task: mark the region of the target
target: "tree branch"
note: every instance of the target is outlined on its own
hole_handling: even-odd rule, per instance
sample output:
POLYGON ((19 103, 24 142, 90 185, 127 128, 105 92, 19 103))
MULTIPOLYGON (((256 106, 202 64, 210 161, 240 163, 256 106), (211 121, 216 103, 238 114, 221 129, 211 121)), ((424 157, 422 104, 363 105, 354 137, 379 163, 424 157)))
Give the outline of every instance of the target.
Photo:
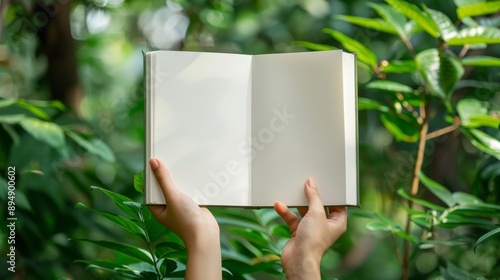
POLYGON ((427 134, 426 136, 426 140, 429 140, 443 135, 456 130, 459 126, 458 124, 454 124, 440 129, 427 134))
MULTIPOLYGON (((428 126, 427 106, 425 104, 425 92, 421 93, 422 102, 420 106, 420 117, 422 118, 423 122, 420 129, 419 136, 419 141, 417 153, 417 158, 415 164, 412 183, 410 193, 414 197, 418 192, 419 182, 419 178, 418 176, 421 170, 423 162, 428 126)), ((402 279, 407 280, 409 275, 410 249, 410 242, 405 239, 404 243, 403 272, 402 279)), ((411 216, 408 212, 407 219, 405 229, 406 234, 410 235, 411 227, 411 216)), ((410 199, 408 202, 408 206, 411 210, 414 204, 410 199)))

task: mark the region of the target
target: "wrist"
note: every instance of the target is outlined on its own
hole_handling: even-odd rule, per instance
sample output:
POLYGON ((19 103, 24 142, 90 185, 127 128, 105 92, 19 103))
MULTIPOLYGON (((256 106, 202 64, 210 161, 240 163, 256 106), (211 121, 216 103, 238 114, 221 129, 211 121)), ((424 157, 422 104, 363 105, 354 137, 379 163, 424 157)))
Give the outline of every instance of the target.
POLYGON ((188 242, 185 242, 187 254, 187 265, 185 279, 190 280, 197 279, 218 280, 222 279, 222 267, 220 241, 218 231, 216 235, 209 234, 195 237, 188 242))
POLYGON ((283 268, 288 280, 315 279, 320 279, 321 275, 320 270, 321 256, 303 255, 298 255, 293 259, 289 260, 285 262, 282 261, 283 268))
POLYGON ((218 228, 216 231, 215 229, 211 231, 209 230, 202 232, 193 232, 189 239, 183 240, 185 244, 186 249, 189 254, 190 251, 195 252, 208 251, 212 251, 216 248, 220 248, 220 234, 218 228))

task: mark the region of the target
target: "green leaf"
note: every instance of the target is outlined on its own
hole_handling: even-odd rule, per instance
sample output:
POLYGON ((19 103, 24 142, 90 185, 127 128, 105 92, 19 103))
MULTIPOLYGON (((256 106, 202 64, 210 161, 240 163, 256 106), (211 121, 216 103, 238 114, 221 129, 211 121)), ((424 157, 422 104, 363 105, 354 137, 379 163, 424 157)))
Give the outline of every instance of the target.
POLYGON ((131 245, 116 242, 101 240, 77 239, 77 241, 81 241, 93 243, 97 245, 101 246, 126 255, 135 259, 141 261, 154 265, 153 259, 149 252, 131 245))
POLYGON ((469 87, 472 88, 484 89, 486 91, 491 92, 495 92, 497 88, 500 88, 500 83, 483 81, 473 79, 475 80, 460 80, 458 84, 457 85, 457 90, 460 89, 469 87))
POLYGON ((395 32, 388 32, 397 34, 405 40, 408 36, 407 31, 406 33, 405 27, 407 23, 405 16, 390 6, 385 4, 368 3, 369 6, 374 9, 377 14, 383 18, 386 22, 395 32))
POLYGON ((248 212, 242 212, 232 211, 227 211, 227 208, 211 208, 211 211, 216 218, 219 224, 223 224, 230 225, 236 222, 242 222, 238 226, 252 228, 258 230, 262 230, 261 224, 256 220, 254 216, 250 216, 246 214, 248 212))
POLYGON ((470 56, 462 59, 462 64, 468 66, 478 66, 491 67, 495 67, 500 66, 500 58, 488 56, 470 56))
POLYGON ((411 208, 408 207, 402 204, 398 205, 409 214, 412 216, 424 217, 428 218, 432 217, 432 215, 426 212, 425 212, 411 208))
POLYGON ((392 219, 385 215, 380 213, 376 213, 376 216, 379 220, 388 225, 392 228, 395 229, 401 229, 398 224, 393 221, 392 219))
POLYGON ((416 107, 414 106, 419 106, 426 101, 424 99, 423 101, 420 95, 408 94, 407 94, 403 96, 405 102, 406 102, 411 106, 416 107))
POLYGON ((498 234, 500 234, 500 227, 495 229, 494 229, 485 234, 479 238, 476 242, 474 246, 474 253, 476 250, 477 246, 486 240, 498 234))
POLYGON ((449 207, 451 207, 456 204, 455 203, 454 198, 453 200, 452 194, 448 189, 438 183, 427 177, 424 173, 420 172, 419 174, 419 178, 422 184, 437 197, 442 201, 449 207))
POLYGON ((62 102, 58 100, 30 100, 25 99, 21 100, 25 103, 27 103, 33 105, 37 107, 52 107, 60 110, 63 111, 66 109, 62 102))
POLYGON ((124 196, 102 188, 94 186, 93 187, 92 185, 91 190, 98 190, 102 192, 110 198, 111 198, 117 207, 125 213, 134 218, 137 220, 140 220, 138 211, 141 210, 137 208, 137 207, 125 204, 124 202, 135 202, 129 198, 124 196))
MULTIPOLYGON (((477 18, 477 21, 478 25, 494 27, 500 27, 500 17, 498 16, 492 16, 490 17, 483 17, 477 18)), ((470 19, 469 17, 468 19, 470 19)))
POLYGON ((7 99, 1 98, 0 101, 0 108, 2 108, 10 106, 16 103, 18 101, 15 99, 9 99, 11 98, 7 99))
POLYGON ((417 66, 429 89, 434 96, 448 100, 451 95, 454 91, 457 83, 464 73, 463 67, 453 54, 447 52, 443 52, 437 49, 427 49, 417 54, 416 59, 417 66))
MULTIPOLYGON (((157 274, 155 272, 147 271, 140 271, 139 274, 140 275, 142 280, 157 280, 159 279, 157 274)), ((176 264, 175 261, 174 263, 176 264)), ((169 259, 168 261, 170 261, 169 259)))
POLYGON ((14 124, 18 123, 23 120, 27 118, 24 114, 13 114, 11 115, 0 115, 0 123, 9 124, 14 124))
POLYGON ((413 118, 413 116, 407 115, 401 115, 397 116, 393 114, 383 112, 380 117, 382 122, 388 131, 392 133, 397 141, 410 142, 416 142, 419 137, 419 130, 416 125, 416 121, 411 121, 409 118, 413 118), (404 116, 408 117, 406 118, 400 118, 404 116))
POLYGON ((416 66, 414 61, 412 60, 407 60, 401 61, 397 60, 393 60, 391 61, 387 61, 387 64, 384 66, 382 63, 381 70, 382 72, 389 73, 395 73, 399 74, 412 73, 416 71, 416 66))
POLYGON ((500 218, 500 206, 499 206, 492 204, 485 203, 482 203, 478 204, 463 204, 459 205, 454 208, 454 213, 459 215, 479 217, 493 218, 497 219, 500 218))
MULTIPOLYGON (((164 275, 168 275, 175 271, 177 268, 177 262, 174 261, 169 259, 164 259, 163 263, 161 265, 161 271, 162 271, 164 275)), ((155 277, 151 279, 158 279, 158 278, 155 273, 154 275, 155 277)))
POLYGON ((457 104, 457 112, 460 117, 461 125, 467 127, 471 125, 471 122, 470 118, 473 116, 483 115, 487 115, 488 110, 485 103, 474 98, 467 98, 460 100, 457 104))
POLYGON ((273 210, 275 209, 262 209, 258 210, 251 210, 254 215, 257 221, 261 224, 263 228, 268 226, 272 224, 275 220, 281 222, 282 220, 280 216, 273 210))
POLYGON ((457 30, 455 26, 451 21, 448 16, 441 12, 436 10, 430 9, 423 5, 424 10, 427 14, 434 22, 437 27, 440 34, 440 37, 445 41, 447 41, 457 35, 457 30))
POLYGON ((424 240, 419 246, 420 249, 431 249, 440 246, 458 246, 467 245, 467 242, 463 241, 453 240, 424 240))
POLYGON ((100 157, 104 160, 110 162, 114 162, 115 158, 112 151, 102 140, 98 139, 92 139, 89 141, 81 136, 71 131, 68 131, 65 133, 79 145, 90 153, 100 157))
POLYGON ((187 259, 187 254, 186 250, 180 250, 178 251, 172 251, 167 253, 162 257, 170 259, 176 259, 180 260, 180 261, 185 263, 187 259))
POLYGON ((474 115, 469 118, 469 127, 482 127, 480 126, 490 127, 498 129, 500 128, 500 118, 487 115, 474 115))
POLYGON ((20 141, 20 137, 16 130, 12 128, 12 126, 5 124, 1 124, 1 126, 7 133, 11 138, 13 143, 13 145, 14 147, 19 145, 20 141))
POLYGON ((266 248, 268 244, 268 240, 263 236, 262 232, 246 228, 227 227, 225 231, 236 235, 241 237, 251 242, 259 248, 266 248))
POLYGON ((227 268, 232 274, 250 274, 252 273, 266 271, 272 269, 276 269, 277 263, 278 262, 271 262, 267 263, 263 262, 255 264, 252 265, 238 260, 230 259, 226 259, 222 261, 222 263, 223 267, 227 268))
POLYGON ((134 189, 141 194, 143 194, 144 176, 144 172, 137 173, 139 174, 134 175, 134 189))
POLYGON ((213 213, 216 219, 218 224, 224 226, 235 226, 243 228, 248 228, 256 230, 263 230, 262 226, 258 224, 254 224, 254 223, 238 219, 234 219, 225 217, 222 217, 214 213, 213 213))
POLYGON ((492 27, 478 26, 476 27, 472 27, 464 28, 458 31, 457 36, 447 41, 447 44, 451 46, 458 46, 470 44, 500 44, 500 29, 492 27))
POLYGON ((50 116, 44 111, 38 107, 31 104, 24 100, 20 100, 17 102, 17 106, 27 109, 29 111, 40 118, 45 120, 49 120, 50 118, 50 116))
POLYGON ((480 130, 476 129, 461 129, 461 132, 467 136, 468 136, 472 144, 480 150, 495 157, 500 160, 500 141, 493 137, 480 130))
POLYGON ((426 228, 427 229, 432 227, 433 225, 430 221, 429 219, 420 217, 411 217, 411 221, 422 228, 426 228))
POLYGON ((404 93, 411 93, 411 94, 415 93, 415 90, 408 86, 400 83, 387 80, 376 80, 366 84, 366 89, 372 89, 386 91, 404 93))
POLYGON ((390 231, 390 226, 384 223, 376 221, 374 221, 366 224, 366 228, 371 231, 390 231))
POLYGON ((419 239, 413 236, 408 234, 402 230, 397 230, 393 231, 394 234, 400 237, 413 243, 419 244, 419 239))
POLYGON ((323 44, 319 44, 310 42, 302 41, 296 41, 294 42, 297 46, 301 46, 308 49, 315 51, 324 51, 337 49, 335 47, 323 44))
POLYGON ((483 2, 465 6, 461 6, 457 8, 457 14, 460 20, 461 19, 465 17, 478 16, 482 15, 491 14, 500 11, 500 1, 492 1, 490 2, 483 2))
POLYGON ((168 254, 172 252, 183 251, 185 252, 185 247, 180 244, 173 242, 160 242, 162 243, 158 243, 155 247, 155 254, 159 260, 160 259, 165 258, 168 254))
POLYGON ((344 47, 344 48, 353 53, 357 53, 359 60, 366 63, 371 66, 376 66, 378 62, 377 63, 377 58, 375 54, 363 44, 337 31, 327 28, 322 31, 330 35, 341 43, 344 47))
POLYGON ((371 76, 372 74, 373 76, 374 72, 372 68, 367 64, 363 62, 362 62, 359 60, 357 60, 357 66, 360 70, 361 69, 368 73, 367 74, 371 76))
POLYGON ((409 35, 410 35, 422 32, 425 31, 421 28, 422 27, 415 22, 416 21, 411 20, 409 21, 408 21, 404 27, 405 32, 409 35))
POLYGON ((467 193, 461 192, 454 192, 452 195, 455 202, 456 202, 459 204, 482 204, 483 202, 482 200, 473 195, 467 193))
POLYGON ((77 260, 74 262, 87 264, 87 269, 96 269, 110 272, 117 276, 124 277, 129 277, 125 279, 140 279, 140 277, 136 275, 134 271, 131 270, 124 267, 123 265, 112 262, 108 262, 95 260, 77 260))
POLYGON ((481 43, 475 43, 477 44, 472 44, 468 45, 470 50, 483 50, 487 48, 488 46, 487 44, 481 43))
POLYGON ((380 221, 381 222, 377 221, 367 223, 366 226, 367 229, 373 231, 389 231, 398 236, 414 243, 418 243, 418 239, 413 236, 407 234, 402 230, 400 226, 390 219, 390 218, 379 213, 377 213, 377 217, 380 221))
POLYGON ((397 192, 400 196, 408 200, 410 200, 416 203, 426 207, 433 210, 442 211, 446 209, 441 206, 437 205, 427 201, 428 200, 422 199, 418 199, 420 198, 413 197, 409 194, 402 188, 399 188, 397 192))
POLYGON ((273 227, 272 227, 271 231, 274 236, 282 237, 283 238, 290 238, 291 234, 289 227, 285 225, 277 225, 273 227))
POLYGON ((453 0, 453 1, 457 7, 465 6, 470 5, 472 5, 478 3, 485 2, 485 0, 453 0))
POLYGON ((65 141, 64 134, 62 128, 58 125, 54 123, 43 121, 33 118, 26 118, 20 121, 20 125, 31 135, 36 139, 42 142, 46 143, 52 147, 58 150, 65 146, 65 141))
POLYGON ((135 223, 126 218, 109 212, 97 210, 89 207, 83 204, 84 203, 79 203, 74 207, 79 208, 81 208, 86 209, 103 217, 119 226, 124 229, 130 232, 135 234, 145 240, 147 240, 145 231, 135 223))
POLYGON ((398 34, 397 30, 390 24, 385 21, 380 19, 376 19, 360 17, 344 15, 338 15, 333 18, 349 22, 356 25, 375 30, 392 34, 398 34))
MULTIPOLYGON (((171 279, 185 279, 185 276, 186 270, 178 270, 174 272, 173 272, 168 275, 170 278, 167 279, 173 278, 171 279)), ((223 276, 225 273, 225 271, 222 271, 223 276)), ((228 278, 226 279, 230 279, 232 278, 228 278)))
POLYGON ((370 99, 361 97, 359 97, 358 100, 358 109, 359 111, 366 110, 378 110, 382 112, 388 112, 390 111, 389 107, 386 106, 375 100, 370 99))
POLYGON ((433 20, 425 13, 416 6, 405 1, 399 0, 385 0, 387 3, 400 12, 408 18, 413 20, 425 30, 429 34, 433 37, 436 38, 440 35, 437 27, 433 20))
POLYGON ((32 211, 32 208, 30 203, 24 191, 16 190, 16 205, 20 208, 30 211, 32 211))
POLYGON ((459 226, 474 226, 486 228, 491 227, 493 224, 490 219, 483 219, 476 217, 470 217, 463 215, 455 213, 448 213, 448 215, 442 219, 440 224, 439 225, 439 226, 449 228, 453 228, 459 226))
POLYGON ((443 278, 444 279, 454 279, 452 280, 459 279, 463 279, 468 280, 466 279, 483 280, 487 280, 487 279, 483 277, 479 277, 479 276, 458 267, 451 262, 447 260, 447 266, 446 268, 442 267, 440 267, 440 274, 443 278))
POLYGON ((164 236, 166 231, 166 228, 162 225, 153 217, 151 213, 147 207, 143 207, 141 210, 142 215, 148 236, 150 242, 155 242, 164 236))

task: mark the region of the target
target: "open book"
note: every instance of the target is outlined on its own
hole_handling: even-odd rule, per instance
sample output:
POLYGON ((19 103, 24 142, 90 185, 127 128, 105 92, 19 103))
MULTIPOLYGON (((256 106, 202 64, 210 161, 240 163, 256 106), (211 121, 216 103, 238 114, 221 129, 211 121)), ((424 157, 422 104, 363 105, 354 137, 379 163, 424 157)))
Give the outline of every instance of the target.
POLYGON ((159 158, 166 164, 177 187, 201 205, 253 207, 271 207, 276 200, 291 206, 307 206, 307 201, 304 194, 304 183, 309 176, 316 181, 324 205, 358 205, 357 99, 356 76, 356 55, 337 50, 332 51, 255 55, 169 51, 147 52, 145 56, 146 161, 145 172, 145 203, 150 204, 166 204, 152 170, 147 163, 150 158, 159 158))

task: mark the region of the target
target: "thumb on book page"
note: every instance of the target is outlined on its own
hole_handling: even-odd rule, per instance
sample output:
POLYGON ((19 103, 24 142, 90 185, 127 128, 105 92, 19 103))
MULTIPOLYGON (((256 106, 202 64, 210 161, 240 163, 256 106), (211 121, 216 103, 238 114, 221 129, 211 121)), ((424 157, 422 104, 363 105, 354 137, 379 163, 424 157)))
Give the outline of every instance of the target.
POLYGON ((308 203, 308 211, 314 210, 312 211, 322 212, 324 211, 323 204, 317 187, 316 184, 312 178, 308 178, 305 185, 305 193, 308 203))
POLYGON ((149 161, 152 171, 153 171, 161 189, 167 204, 174 205, 176 200, 179 195, 179 192, 176 187, 171 177, 169 172, 162 162, 158 159, 153 158, 149 161))

